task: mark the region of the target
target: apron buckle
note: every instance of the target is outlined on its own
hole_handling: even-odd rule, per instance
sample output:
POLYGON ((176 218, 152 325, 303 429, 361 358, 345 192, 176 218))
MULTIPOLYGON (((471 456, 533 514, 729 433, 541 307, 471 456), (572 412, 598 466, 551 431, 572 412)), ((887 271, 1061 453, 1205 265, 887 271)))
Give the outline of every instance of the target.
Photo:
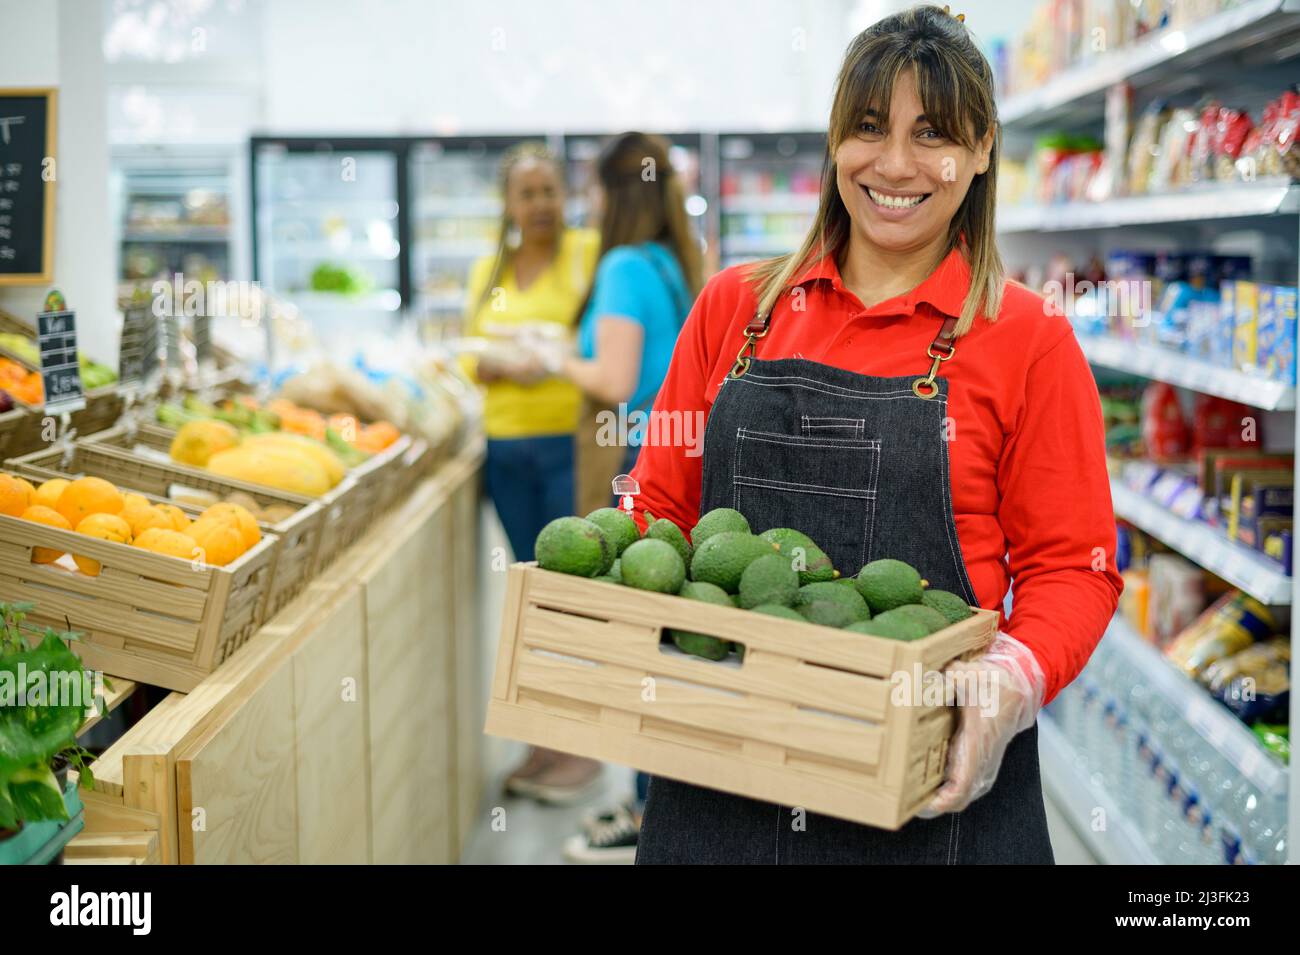
POLYGON ((739 378, 748 371, 752 359, 756 352, 756 340, 765 337, 768 331, 768 317, 756 315, 746 327, 746 340, 742 345, 737 355, 736 361, 729 374, 733 378, 739 378))
POLYGON ((955 355, 955 345, 937 340, 927 347, 926 354, 932 358, 932 364, 928 374, 913 381, 912 390, 917 397, 928 400, 938 395, 939 389, 935 380, 942 362, 949 360, 955 355), (945 350, 938 353, 935 350, 936 346, 945 350))

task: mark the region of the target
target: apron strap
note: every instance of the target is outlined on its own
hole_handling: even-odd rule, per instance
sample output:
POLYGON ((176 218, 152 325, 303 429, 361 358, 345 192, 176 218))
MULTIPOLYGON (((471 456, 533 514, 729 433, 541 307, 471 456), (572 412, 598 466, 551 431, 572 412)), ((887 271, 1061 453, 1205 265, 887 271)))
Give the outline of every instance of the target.
POLYGON ((942 362, 950 360, 955 354, 955 330, 958 319, 951 317, 946 317, 934 339, 927 347, 926 354, 933 360, 928 374, 915 380, 912 384, 913 393, 924 400, 932 398, 940 391, 935 379, 942 362))

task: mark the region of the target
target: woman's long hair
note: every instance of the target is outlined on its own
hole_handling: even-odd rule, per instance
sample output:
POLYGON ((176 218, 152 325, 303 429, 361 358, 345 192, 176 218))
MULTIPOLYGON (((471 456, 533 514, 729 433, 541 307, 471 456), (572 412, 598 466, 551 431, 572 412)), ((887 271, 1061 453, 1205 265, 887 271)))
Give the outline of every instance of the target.
POLYGON ((815 219, 800 248, 795 253, 755 264, 746 275, 757 291, 760 314, 768 314, 799 274, 827 255, 838 258, 848 244, 852 222, 839 194, 834 156, 838 147, 852 132, 867 108, 888 116, 895 79, 904 68, 913 70, 927 120, 942 136, 973 150, 991 128, 995 133, 987 171, 974 177, 965 198, 949 226, 944 256, 960 245, 971 269, 971 283, 956 329, 958 336, 969 331, 979 312, 994 320, 1000 310, 1005 271, 995 240, 996 173, 1001 146, 992 70, 963 23, 936 6, 924 5, 884 18, 858 35, 849 46, 837 80, 828 133, 828 151, 824 163, 819 204, 815 219))
MULTIPOLYGON (((545 163, 555 168, 558 180, 563 184, 563 177, 560 164, 555 155, 541 143, 529 141, 517 144, 506 151, 501 159, 498 170, 498 185, 503 204, 492 270, 472 313, 476 316, 490 298, 494 289, 498 287, 503 274, 510 264, 514 251, 511 244, 511 233, 513 225, 506 210, 505 201, 511 175, 518 166, 530 161, 545 163)), ((562 215, 556 230, 562 233, 564 226, 562 215)))
MULTIPOLYGON (((691 299, 698 293, 702 284, 702 256, 685 211, 685 194, 680 178, 671 165, 668 142, 660 136, 638 132, 626 132, 616 137, 602 148, 595 165, 596 175, 604 195, 600 250, 600 256, 619 246, 659 240, 671 251, 681 268, 691 299)), ((579 319, 586 310, 591 291, 576 312, 579 319)))

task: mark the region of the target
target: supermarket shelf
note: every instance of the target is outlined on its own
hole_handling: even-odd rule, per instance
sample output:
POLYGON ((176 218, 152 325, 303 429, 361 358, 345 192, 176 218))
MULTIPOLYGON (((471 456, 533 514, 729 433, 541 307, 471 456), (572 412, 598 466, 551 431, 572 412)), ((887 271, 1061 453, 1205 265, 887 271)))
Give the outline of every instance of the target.
POLYGON ((815 214, 818 206, 819 195, 787 194, 773 194, 769 195, 737 195, 724 197, 721 201, 722 214, 739 214, 760 213, 783 214, 799 213, 811 215, 815 214))
POLYGON ((443 197, 435 199, 424 199, 417 201, 416 214, 418 218, 431 219, 454 217, 482 217, 495 218, 501 214, 502 206, 501 200, 495 197, 443 197))
POLYGON ((1076 831, 1099 860, 1108 865, 1158 865, 1160 861, 1142 836, 1103 787, 1096 784, 1091 775, 1082 768, 1072 746, 1056 726, 1049 714, 1043 713, 1038 720, 1039 746, 1043 784, 1052 800, 1071 822, 1076 831), (1098 809, 1104 813, 1106 825, 1102 832, 1093 828, 1098 809))
POLYGON ((304 311, 372 311, 394 312, 401 308, 401 296, 395 289, 387 289, 358 295, 348 295, 337 293, 302 291, 281 293, 281 297, 304 311))
POLYGON ((1262 793, 1284 798, 1286 789, 1286 767, 1262 746, 1252 731, 1225 707, 1213 699, 1204 688, 1190 679, 1165 658, 1160 651, 1146 641, 1118 614, 1108 628, 1104 638, 1144 676, 1149 686, 1178 711, 1189 725, 1262 793))
POLYGON ((1292 601, 1292 579, 1286 575, 1278 564, 1259 552, 1230 540, 1216 529, 1200 521, 1179 517, 1146 496, 1112 479, 1111 492, 1116 516, 1125 519, 1179 552, 1192 561, 1269 606, 1290 605, 1292 601))
POLYGON ((148 229, 142 228, 128 229, 123 232, 122 241, 126 242, 175 243, 216 243, 229 241, 230 237, 228 226, 208 226, 171 229, 148 229))
MULTIPOLYGON (((1105 90, 1115 83, 1126 80, 1138 86, 1177 76, 1195 63, 1247 51, 1263 40, 1275 39, 1300 28, 1300 4, 1295 0, 1251 0, 1234 8, 1209 16, 1184 28, 1159 30, 1131 44, 1061 73, 1038 88, 1010 97, 1000 104, 999 116, 1004 126, 1031 126, 1060 122, 1067 113, 1101 118, 1105 90)), ((1084 116, 1071 116, 1074 121, 1084 116)))
POLYGON ((997 229, 1000 234, 1073 231, 1161 223, 1204 221, 1300 213, 1300 187, 1285 179, 1271 178, 1250 183, 1215 184, 1164 194, 1118 198, 1103 202, 1082 202, 1000 208, 997 213, 997 229))
POLYGON ((734 235, 732 236, 723 236, 721 240, 723 255, 740 255, 747 254, 776 255, 788 253, 797 249, 806 237, 802 235, 767 235, 755 237, 734 235))
POLYGON ((1110 338, 1084 335, 1077 338, 1090 363, 1237 401, 1264 410, 1293 410, 1296 406, 1296 388, 1282 382, 1263 379, 1256 375, 1216 366, 1168 349, 1110 338))
POLYGON ((307 241, 309 242, 277 243, 271 247, 270 253, 273 257, 282 259, 303 258, 329 260, 368 261, 395 261, 400 255, 400 249, 389 252, 382 252, 371 249, 364 243, 360 242, 339 248, 326 241, 307 241))

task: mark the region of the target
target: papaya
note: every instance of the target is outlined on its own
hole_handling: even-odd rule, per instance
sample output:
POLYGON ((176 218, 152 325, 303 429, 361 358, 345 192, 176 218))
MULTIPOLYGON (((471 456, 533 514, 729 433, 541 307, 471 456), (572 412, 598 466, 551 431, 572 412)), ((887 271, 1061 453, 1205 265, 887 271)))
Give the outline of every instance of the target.
POLYGON ((173 460, 181 463, 202 467, 206 466, 213 455, 235 447, 240 443, 240 435, 237 429, 225 422, 207 419, 188 422, 179 429, 170 446, 169 453, 173 460))
POLYGON ((317 463, 325 473, 331 488, 343 480, 346 470, 338 456, 321 442, 301 435, 278 433, 249 435, 244 442, 243 447, 256 448, 265 447, 279 449, 306 456, 317 463))
POLYGON ((281 447, 245 445, 215 454, 208 462, 208 469, 215 474, 251 483, 263 485, 305 496, 318 497, 329 491, 332 485, 324 469, 310 456, 281 447))

